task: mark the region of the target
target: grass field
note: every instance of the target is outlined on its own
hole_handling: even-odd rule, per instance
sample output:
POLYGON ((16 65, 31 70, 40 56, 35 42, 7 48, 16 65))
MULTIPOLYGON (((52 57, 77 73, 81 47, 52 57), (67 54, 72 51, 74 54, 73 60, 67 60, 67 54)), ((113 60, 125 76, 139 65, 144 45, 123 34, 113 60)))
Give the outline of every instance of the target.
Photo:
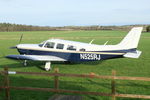
MULTIPOLYGON (((24 35, 23 39, 21 43, 39 43, 50 38, 58 38, 78 41, 85 42, 89 43, 92 39, 96 40, 92 43, 99 44, 103 44, 109 40, 108 44, 117 44, 128 32, 116 31, 41 31, 35 32, 0 32, 0 70, 3 70, 3 67, 8 66, 11 70, 15 71, 34 72, 46 72, 39 68, 44 67, 44 63, 40 62, 30 62, 28 67, 23 67, 21 63, 18 61, 9 60, 2 57, 10 54, 18 54, 15 49, 9 49, 9 47, 14 46, 19 42, 20 35, 23 33, 24 35)), ((113 59, 104 61, 96 62, 91 62, 79 64, 75 64, 53 63, 51 68, 59 68, 61 73, 67 73, 86 74, 92 72, 102 75, 110 75, 112 70, 116 70, 118 76, 131 76, 146 77, 150 77, 150 44, 149 46, 150 40, 150 33, 143 33, 140 41, 138 49, 142 51, 142 56, 138 59, 133 59, 129 58, 121 59, 113 59)), ((71 89, 75 90, 88 91, 102 92, 111 93, 110 80, 93 79, 73 78, 60 78, 60 89, 71 89)), ((43 87, 53 87, 53 78, 51 77, 36 76, 20 75, 10 75, 11 83, 12 86, 20 86, 43 87)), ((141 94, 146 95, 150 95, 150 82, 136 81, 117 81, 117 92, 120 93, 141 94)), ((48 100, 49 97, 55 93, 41 92, 28 91, 16 90, 11 90, 11 100, 48 100)), ((84 100, 109 100, 112 98, 101 96, 83 95, 84 100)), ((4 100, 4 91, 0 91, 0 100, 4 100)), ((116 100, 130 100, 127 98, 119 98, 116 100)), ((0 85, 2 84, 3 80, 2 76, 0 76, 0 85)), ((141 100, 143 99, 129 99, 131 100, 141 100)), ((49 72, 46 73, 53 72, 53 70, 49 72)))

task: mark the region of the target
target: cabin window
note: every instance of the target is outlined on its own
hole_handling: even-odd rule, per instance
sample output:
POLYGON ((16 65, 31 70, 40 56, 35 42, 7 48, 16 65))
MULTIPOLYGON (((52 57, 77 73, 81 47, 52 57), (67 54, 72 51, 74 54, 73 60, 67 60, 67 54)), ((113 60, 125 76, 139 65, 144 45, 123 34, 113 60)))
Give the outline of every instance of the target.
POLYGON ((71 50, 76 51, 76 47, 71 45, 68 45, 67 50, 71 50))
POLYGON ((63 49, 64 48, 64 44, 62 44, 58 43, 56 49, 63 49))
POLYGON ((47 42, 44 47, 49 48, 54 48, 55 43, 53 42, 47 42))
POLYGON ((82 48, 80 49, 78 50, 80 51, 87 51, 83 48, 82 48))

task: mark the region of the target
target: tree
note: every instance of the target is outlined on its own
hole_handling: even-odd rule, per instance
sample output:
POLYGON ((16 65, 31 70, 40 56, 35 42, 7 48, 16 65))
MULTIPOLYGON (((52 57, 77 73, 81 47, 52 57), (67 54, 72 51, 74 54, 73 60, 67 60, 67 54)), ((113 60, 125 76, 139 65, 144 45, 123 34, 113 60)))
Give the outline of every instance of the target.
POLYGON ((146 27, 146 32, 150 32, 150 25, 146 27))

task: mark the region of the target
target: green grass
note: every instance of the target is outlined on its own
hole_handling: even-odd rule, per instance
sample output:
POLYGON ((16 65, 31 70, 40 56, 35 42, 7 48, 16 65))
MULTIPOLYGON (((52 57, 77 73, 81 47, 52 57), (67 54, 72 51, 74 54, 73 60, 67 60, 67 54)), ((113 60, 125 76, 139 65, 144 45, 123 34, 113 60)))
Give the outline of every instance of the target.
MULTIPOLYGON (((44 63, 40 62, 30 62, 28 67, 23 67, 19 61, 10 60, 2 57, 5 55, 14 54, 18 54, 16 50, 8 48, 17 44, 22 33, 25 34, 21 43, 39 43, 50 38, 58 38, 83 42, 89 42, 93 39, 95 39, 93 43, 96 44, 103 44, 107 41, 109 41, 108 44, 117 44, 128 32, 116 31, 38 31, 36 32, 0 32, 0 70, 3 70, 3 67, 8 66, 11 70, 15 71, 32 72, 46 72, 39 68, 44 67, 44 63)), ((150 77, 150 45, 149 47, 150 39, 150 33, 143 33, 140 41, 138 49, 142 51, 142 56, 138 59, 133 59, 129 58, 121 59, 114 59, 97 62, 91 62, 79 64, 75 64, 53 63, 51 68, 59 68, 61 73, 66 73, 87 74, 93 72, 97 74, 104 75, 110 75, 112 70, 116 70, 118 76, 131 76, 146 77, 150 77)), ((110 80, 99 79, 77 78, 68 78, 60 77, 60 89, 71 89, 75 90, 88 91, 102 92, 111 93, 110 80)), ((53 81, 53 77, 34 76, 24 75, 10 75, 10 81, 12 86, 19 86, 42 87, 54 87, 53 81)), ((136 81, 117 81, 117 92, 120 93, 141 94, 146 95, 150 95, 150 82, 136 81)), ((48 100, 49 97, 55 93, 43 92, 27 91, 19 90, 15 90, 11 89, 11 100, 48 100)), ((83 95, 84 100, 111 100, 110 97, 101 96, 83 95)), ((0 100, 4 100, 4 93, 3 89, 0 93, 0 100)), ((0 85, 2 85, 4 77, 0 76, 0 85)), ((129 98, 119 98, 116 100, 129 100, 129 98)), ((53 70, 46 73, 51 73, 55 71, 53 70)), ((132 100, 138 100, 134 99, 132 100)), ((138 99, 139 100, 143 99, 138 99)))

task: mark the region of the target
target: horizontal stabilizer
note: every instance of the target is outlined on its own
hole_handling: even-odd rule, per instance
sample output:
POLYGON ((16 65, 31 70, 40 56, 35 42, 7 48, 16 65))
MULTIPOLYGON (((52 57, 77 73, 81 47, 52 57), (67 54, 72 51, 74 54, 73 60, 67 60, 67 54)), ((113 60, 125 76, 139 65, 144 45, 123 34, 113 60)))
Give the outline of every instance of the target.
POLYGON ((124 57, 131 58, 139 58, 142 52, 143 51, 139 51, 137 50, 133 52, 129 52, 123 55, 124 57))

